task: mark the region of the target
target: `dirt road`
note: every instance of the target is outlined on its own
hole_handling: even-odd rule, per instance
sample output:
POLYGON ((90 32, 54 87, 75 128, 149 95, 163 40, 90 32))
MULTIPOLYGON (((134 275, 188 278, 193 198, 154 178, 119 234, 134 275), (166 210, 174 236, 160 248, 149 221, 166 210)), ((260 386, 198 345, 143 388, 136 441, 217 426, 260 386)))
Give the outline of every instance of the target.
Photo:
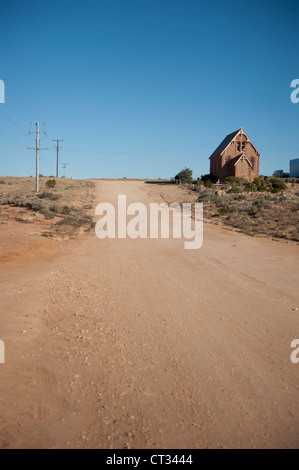
MULTIPOLYGON (((0 365, 0 448, 122 448, 299 447, 299 364, 293 364, 290 359, 292 340, 299 337, 298 261, 298 245, 250 237, 209 225, 204 228, 204 246, 198 250, 183 250, 183 240, 118 239, 100 240, 93 235, 80 240, 72 240, 42 260, 30 259, 23 264, 5 262, 1 269, 1 289, 0 338, 5 341, 6 363, 0 365)), ((98 181, 96 201, 116 203, 118 194, 126 194, 129 202, 157 202, 161 200, 155 186, 136 181, 98 181)))

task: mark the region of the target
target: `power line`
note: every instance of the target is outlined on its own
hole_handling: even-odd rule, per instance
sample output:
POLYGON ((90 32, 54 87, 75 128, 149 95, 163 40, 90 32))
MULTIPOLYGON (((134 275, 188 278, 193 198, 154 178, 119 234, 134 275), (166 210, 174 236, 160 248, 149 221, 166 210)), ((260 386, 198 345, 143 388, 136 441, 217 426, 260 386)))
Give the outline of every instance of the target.
POLYGON ((130 155, 151 154, 175 152, 189 152, 191 148, 195 151, 196 151, 201 148, 205 147, 209 147, 213 145, 214 144, 209 143, 201 145, 184 147, 184 148, 161 149, 157 150, 158 149, 150 150, 143 150, 131 152, 113 151, 84 150, 72 149, 64 149, 65 152, 80 153, 90 154, 123 155, 130 155))
POLYGON ((27 148, 25 146, 18 143, 6 136, 0 132, 0 135, 6 139, 7 140, 15 144, 16 145, 17 145, 23 148, 27 148))
POLYGON ((0 111, 14 126, 23 134, 28 138, 30 138, 27 133, 24 132, 10 117, 0 109, 0 111))
MULTIPOLYGON (((13 89, 7 84, 5 84, 5 86, 6 90, 7 90, 14 95, 15 98, 21 103, 24 108, 26 108, 26 111, 28 111, 28 103, 27 105, 13 89)), ((27 118, 29 117, 27 115, 27 117, 22 113, 19 112, 21 111, 17 111, 17 113, 23 117, 27 122, 31 120, 27 118)), ((37 113, 33 113, 31 109, 29 109, 29 110, 33 116, 35 114, 37 113)))

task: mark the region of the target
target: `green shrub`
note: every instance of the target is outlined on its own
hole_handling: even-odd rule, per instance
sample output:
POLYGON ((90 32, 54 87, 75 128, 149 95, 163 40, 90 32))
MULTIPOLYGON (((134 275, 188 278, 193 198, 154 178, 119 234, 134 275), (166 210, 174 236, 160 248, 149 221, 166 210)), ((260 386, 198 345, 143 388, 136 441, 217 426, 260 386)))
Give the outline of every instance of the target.
POLYGON ((37 196, 41 199, 45 198, 48 199, 53 200, 57 200, 62 197, 60 196, 62 195, 55 193, 48 192, 44 192, 40 194, 37 196))
POLYGON ((33 202, 35 203, 31 203, 31 209, 37 212, 40 212, 44 207, 41 203, 37 202, 33 202))
POLYGON ((241 185, 245 185, 247 182, 244 178, 232 176, 228 176, 230 177, 226 177, 224 182, 225 184, 229 184, 233 185, 236 184, 241 185))
POLYGON ((227 177, 226 176, 224 183, 227 184, 231 184, 235 182, 236 178, 237 177, 231 176, 227 177))
POLYGON ((240 186, 239 186, 235 185, 237 186, 232 186, 232 188, 227 192, 230 193, 239 193, 243 192, 243 188, 240 186))
POLYGON ((46 187, 49 188, 49 189, 57 187, 56 186, 56 180, 54 179, 49 179, 46 183, 46 187))
POLYGON ((203 193, 198 196, 198 202, 206 202, 215 203, 217 204, 222 202, 222 198, 216 194, 206 193, 203 192, 203 193))
POLYGON ((70 206, 66 205, 65 205, 62 210, 62 213, 65 214, 70 214, 72 210, 72 208, 70 206))
POLYGON ((220 205, 218 209, 220 214, 226 214, 232 211, 232 209, 230 205, 226 203, 224 203, 220 205))
POLYGON ((241 177, 240 177, 238 178, 237 179, 237 184, 242 185, 242 186, 246 184, 247 182, 247 180, 241 177))
POLYGON ((246 200, 246 195, 242 194, 233 194, 235 195, 231 196, 231 199, 237 201, 246 200))
POLYGON ((260 188, 262 184, 262 182, 261 178, 257 177, 255 179, 254 177, 253 184, 254 184, 258 187, 256 188, 260 188))
POLYGON ((271 203, 266 199, 261 197, 253 201, 252 206, 253 209, 257 208, 261 209, 262 208, 266 209, 271 207, 271 203))
POLYGON ((55 204, 51 204, 53 205, 50 205, 49 210, 54 213, 61 213, 62 211, 62 210, 61 206, 55 204))
POLYGON ((71 216, 67 216, 62 219, 55 225, 60 226, 71 226, 75 228, 78 228, 82 226, 88 226, 88 229, 92 229, 95 225, 92 219, 92 217, 88 216, 84 216, 79 218, 77 217, 71 216))
POLYGON ((246 182, 245 186, 244 187, 245 190, 248 191, 255 191, 261 189, 253 182, 246 182))
POLYGON ((286 185, 282 179, 278 178, 271 178, 270 180, 272 187, 272 192, 274 192, 275 193, 283 190, 286 189, 286 185))
POLYGON ((207 188, 211 188, 213 186, 213 182, 209 179, 208 179, 204 181, 204 186, 207 188))

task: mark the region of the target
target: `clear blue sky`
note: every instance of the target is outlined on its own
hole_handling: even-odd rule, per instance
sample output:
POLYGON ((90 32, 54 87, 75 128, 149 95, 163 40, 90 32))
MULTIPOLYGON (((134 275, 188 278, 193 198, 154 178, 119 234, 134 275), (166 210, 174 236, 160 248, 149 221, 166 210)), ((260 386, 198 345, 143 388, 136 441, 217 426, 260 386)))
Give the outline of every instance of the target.
POLYGON ((75 168, 74 177, 170 177, 186 166, 191 168, 195 177, 209 172, 209 156, 227 134, 242 126, 262 154, 260 168, 261 174, 271 174, 277 169, 288 171, 290 158, 299 158, 299 104, 293 104, 290 99, 292 79, 299 78, 299 2, 286 0, 251 1, 207 0, 58 0, 0 0, 0 77, 6 84, 6 102, 0 106, 0 175, 35 175, 35 151, 25 149, 35 143, 27 135, 30 121, 45 121, 47 134, 41 144, 50 150, 41 152, 40 171, 46 175, 55 174, 56 156, 52 139, 59 138, 64 140, 60 154, 61 162, 69 162, 75 168))

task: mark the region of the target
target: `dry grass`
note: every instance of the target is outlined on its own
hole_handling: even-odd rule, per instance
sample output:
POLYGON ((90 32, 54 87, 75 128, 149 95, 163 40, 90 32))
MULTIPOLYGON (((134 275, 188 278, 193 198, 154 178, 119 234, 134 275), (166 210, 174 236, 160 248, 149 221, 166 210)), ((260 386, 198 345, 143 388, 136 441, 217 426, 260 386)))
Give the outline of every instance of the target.
POLYGON ((78 230, 87 231, 93 227, 92 213, 94 198, 93 193, 95 184, 89 181, 64 179, 56 179, 56 187, 52 189, 46 188, 47 177, 40 177, 40 193, 35 193, 35 179, 31 177, 26 178, 16 177, 1 177, 0 182, 0 215, 1 221, 12 219, 21 223, 42 223, 43 220, 51 221, 50 226, 47 222, 47 227, 51 226, 49 231, 43 233, 44 236, 53 236, 54 234, 67 235, 77 232, 78 230), (14 207, 20 207, 24 209, 16 216, 14 207))
MULTIPOLYGON (((229 192, 232 186, 226 185, 212 185, 212 188, 206 188, 202 185, 189 185, 161 184, 152 185, 168 205, 174 202, 182 203, 189 203, 202 202, 204 207, 204 220, 209 223, 226 226, 251 236, 265 236, 274 239, 284 239, 299 242, 299 180, 295 181, 287 183, 285 191, 274 193, 270 190, 262 191, 245 191, 241 187, 241 193, 229 192)), ((154 194, 155 190, 151 190, 149 194, 154 194)))
POLYGON ((214 185, 210 188, 195 184, 187 185, 177 185, 167 181, 169 183, 147 184, 149 196, 153 196, 158 193, 167 204, 175 203, 193 203, 197 202, 202 202, 204 207, 204 220, 209 223, 226 226, 251 236, 265 236, 275 239, 279 238, 299 242, 299 179, 298 182, 287 183, 286 189, 282 192, 273 193, 270 189, 263 191, 244 191, 242 187, 239 193, 229 192, 233 186, 227 185, 214 185))
POLYGON ((205 219, 217 224, 222 224, 233 227, 249 235, 264 235, 274 238, 282 238, 299 242, 299 188, 289 185, 283 193, 274 194, 261 192, 256 192, 236 194, 230 194, 226 192, 221 194, 213 189, 207 190, 199 196, 198 201, 204 203, 204 215, 205 219))

